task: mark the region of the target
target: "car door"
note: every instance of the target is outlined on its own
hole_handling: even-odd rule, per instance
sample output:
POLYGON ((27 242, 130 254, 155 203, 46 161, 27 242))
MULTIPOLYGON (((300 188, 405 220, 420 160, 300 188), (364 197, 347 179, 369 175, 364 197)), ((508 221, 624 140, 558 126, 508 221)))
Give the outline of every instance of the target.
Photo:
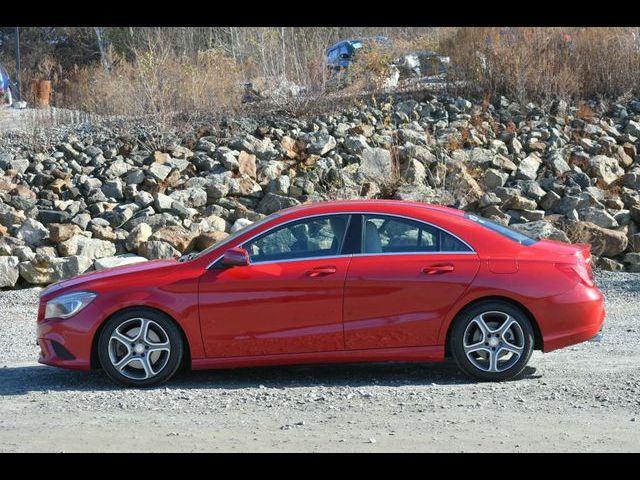
POLYGON ((362 252, 354 256, 350 264, 345 285, 344 312, 345 348, 349 350, 421 346, 437 345, 439 328, 450 308, 471 283, 479 268, 478 257, 468 245, 448 232, 429 224, 402 217, 386 215, 362 215, 362 252))
POLYGON ((250 264, 246 266, 223 268, 219 262, 207 271, 200 281, 199 296, 201 328, 207 356, 211 358, 344 350, 342 315, 343 290, 350 257, 341 253, 350 215, 326 215, 290 222, 274 228, 240 245, 249 252, 250 264))

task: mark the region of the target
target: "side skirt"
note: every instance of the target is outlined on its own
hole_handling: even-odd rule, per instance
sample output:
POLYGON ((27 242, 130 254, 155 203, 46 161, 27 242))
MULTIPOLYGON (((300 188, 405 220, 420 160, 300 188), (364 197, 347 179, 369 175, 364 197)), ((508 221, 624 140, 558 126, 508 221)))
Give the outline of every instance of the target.
POLYGON ((312 364, 335 363, 368 362, 384 362, 388 361, 403 362, 444 361, 444 346, 430 346, 428 347, 416 347, 356 350, 286 354, 274 354, 258 356, 250 356, 192 359, 192 370, 209 369, 240 368, 245 367, 279 365, 312 364))

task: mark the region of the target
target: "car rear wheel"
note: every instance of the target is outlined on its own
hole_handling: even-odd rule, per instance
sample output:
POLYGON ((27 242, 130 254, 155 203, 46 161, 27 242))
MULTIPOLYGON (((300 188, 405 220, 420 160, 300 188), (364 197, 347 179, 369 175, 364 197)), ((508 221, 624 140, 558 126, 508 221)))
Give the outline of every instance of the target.
POLYGON ((490 301, 479 303, 464 311, 455 319, 450 336, 450 350, 460 369, 471 377, 484 381, 499 381, 511 379, 521 374, 531 357, 534 343, 534 333, 530 321, 520 309, 506 302, 490 301))
POLYGON ((143 309, 132 309, 117 314, 108 321, 101 333, 98 346, 99 357, 102 367, 109 377, 120 384, 136 387, 150 387, 166 381, 174 375, 180 366, 184 350, 181 335, 176 325, 170 318, 156 311, 143 309))

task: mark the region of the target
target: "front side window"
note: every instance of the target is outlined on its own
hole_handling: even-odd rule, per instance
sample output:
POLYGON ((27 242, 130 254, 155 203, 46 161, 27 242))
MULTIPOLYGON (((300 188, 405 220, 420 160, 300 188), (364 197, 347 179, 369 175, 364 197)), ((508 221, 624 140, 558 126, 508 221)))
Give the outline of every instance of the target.
POLYGON ((259 237, 246 243, 242 246, 249 252, 251 263, 273 261, 287 260, 339 255, 341 251, 348 225, 349 215, 332 215, 334 216, 316 217, 292 222, 270 231, 259 237))
POLYGON ((371 254, 380 253, 458 252, 472 252, 468 246, 452 235, 436 227, 421 222, 403 218, 380 215, 364 215, 363 233, 363 253, 371 254))

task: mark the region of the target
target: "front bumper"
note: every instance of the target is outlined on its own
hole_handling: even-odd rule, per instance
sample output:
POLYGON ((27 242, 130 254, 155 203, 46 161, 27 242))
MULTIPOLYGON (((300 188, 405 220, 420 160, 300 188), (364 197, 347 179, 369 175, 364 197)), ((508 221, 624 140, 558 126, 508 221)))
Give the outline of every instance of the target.
POLYGON ((89 305, 75 315, 67 319, 55 319, 43 320, 40 315, 37 324, 37 342, 41 350, 38 362, 44 364, 57 367, 88 371, 91 367, 91 358, 92 344, 97 328, 98 313, 93 305, 89 305))

